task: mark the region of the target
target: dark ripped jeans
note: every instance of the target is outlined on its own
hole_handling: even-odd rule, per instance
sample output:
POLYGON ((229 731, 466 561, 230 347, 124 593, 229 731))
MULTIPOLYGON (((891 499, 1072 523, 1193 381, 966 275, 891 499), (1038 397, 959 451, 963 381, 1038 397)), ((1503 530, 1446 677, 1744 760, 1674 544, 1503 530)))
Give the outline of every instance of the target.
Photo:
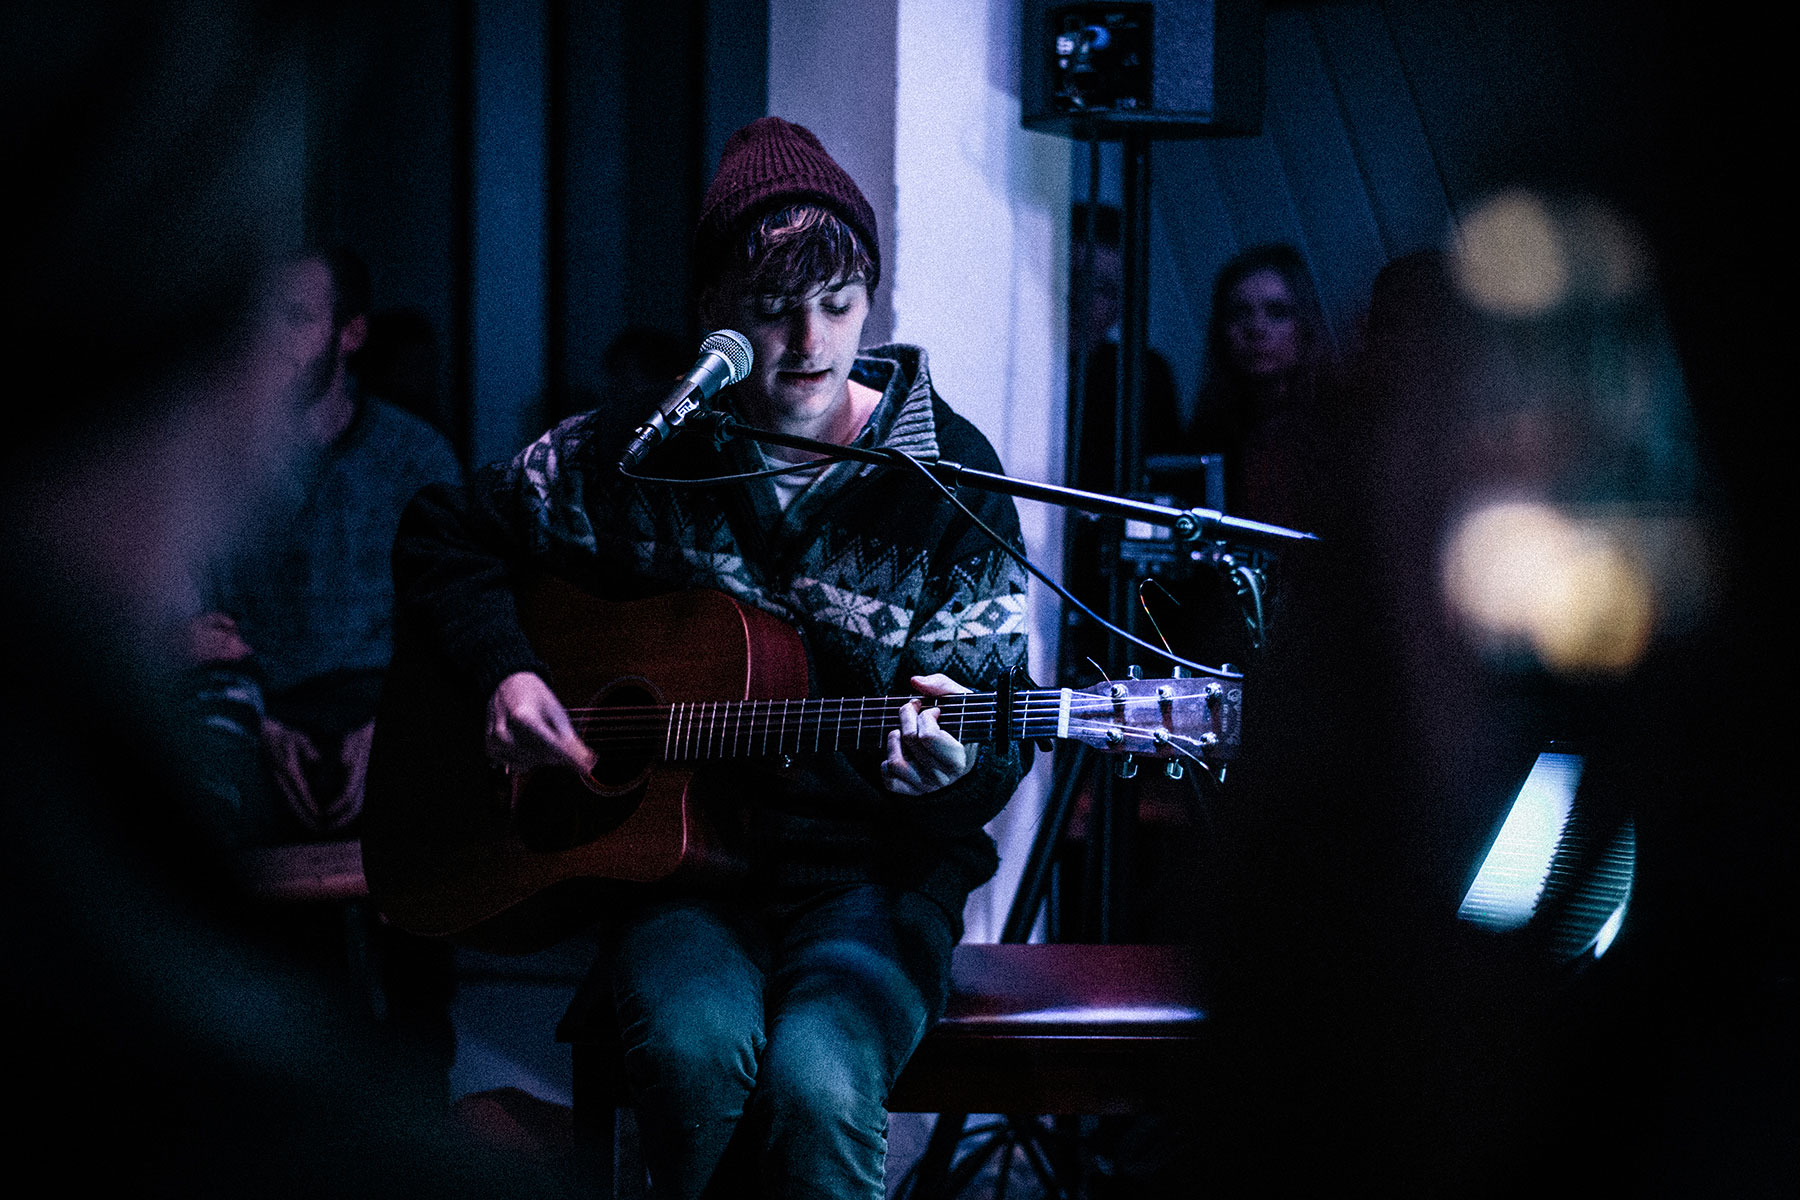
POLYGON ((951 951, 958 935, 941 908, 920 894, 873 885, 833 887, 777 903, 688 898, 648 902, 623 919, 610 963, 618 1021, 654 1195, 660 1197, 741 1196, 846 1198, 883 1196, 888 1090, 926 1030, 944 1012, 951 951))

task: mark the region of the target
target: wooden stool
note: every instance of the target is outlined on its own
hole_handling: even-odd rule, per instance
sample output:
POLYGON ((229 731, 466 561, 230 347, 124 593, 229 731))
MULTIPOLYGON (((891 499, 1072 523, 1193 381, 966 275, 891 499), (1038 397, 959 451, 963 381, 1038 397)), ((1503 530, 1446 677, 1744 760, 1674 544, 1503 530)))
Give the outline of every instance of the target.
POLYGON ((353 840, 252 847, 240 852, 236 864, 238 877, 248 892, 259 899, 281 902, 340 901, 361 899, 369 894, 363 871, 360 840, 353 840))
POLYGON ((238 853, 234 863, 235 876, 252 900, 272 906, 302 906, 335 909, 345 966, 353 987, 362 995, 378 1020, 387 1016, 387 999, 371 931, 375 917, 366 907, 369 890, 363 870, 360 839, 247 847, 238 853))
MULTIPOLYGON (((1194 953, 1178 946, 1037 944, 969 944, 955 948, 952 966, 952 989, 945 1016, 926 1036, 890 1092, 889 1112, 941 1113, 932 1141, 918 1167, 915 1195, 944 1194, 953 1188, 950 1163, 967 1114, 1104 1115, 1176 1110, 1197 1105, 1209 1030, 1194 953)), ((621 1050, 605 985, 591 979, 579 990, 558 1026, 556 1039, 571 1046, 574 1119, 603 1192, 619 1169, 615 1152, 618 1109, 629 1105, 621 1050)))

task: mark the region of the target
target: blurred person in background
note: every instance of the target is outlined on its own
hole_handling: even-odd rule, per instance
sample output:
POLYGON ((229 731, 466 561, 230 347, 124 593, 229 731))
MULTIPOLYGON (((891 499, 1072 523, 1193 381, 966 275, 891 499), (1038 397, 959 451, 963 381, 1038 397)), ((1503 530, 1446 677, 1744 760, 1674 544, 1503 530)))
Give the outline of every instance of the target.
MULTIPOLYGON (((1216 899, 1198 936, 1216 974, 1215 1017, 1230 1030, 1210 1085, 1221 1099, 1194 1123, 1147 1124, 1127 1166, 1141 1195, 1334 1190, 1347 1183, 1403 1196, 1515 1190, 1548 1173, 1603 1191, 1665 1194, 1666 1171, 1693 1172, 1689 1146, 1749 1142, 1708 1129, 1709 1079, 1747 1081, 1770 1071, 1750 1056, 1784 1047, 1740 987, 1768 987, 1767 959, 1737 955, 1741 933, 1692 924, 1715 888, 1721 812, 1754 813, 1712 761, 1671 744, 1716 745, 1727 709, 1698 705, 1675 727, 1656 715, 1667 697, 1687 694, 1731 649, 1708 594, 1718 530, 1682 376, 1648 272, 1518 261, 1510 238, 1483 238, 1494 208, 1471 205, 1453 251, 1405 255, 1376 278, 1350 402, 1319 414, 1325 458, 1311 493, 1327 516, 1324 541, 1287 563, 1288 622, 1258 664, 1258 735, 1232 765, 1232 786, 1214 800, 1216 899), (1530 766, 1551 745, 1578 751, 1583 767, 1568 823, 1547 830, 1561 854, 1522 925, 1484 926, 1466 919, 1464 903, 1530 766), (1722 1071, 1688 1056, 1718 1035, 1704 1023, 1726 1013, 1743 1022, 1746 1056, 1722 1071), (1564 946, 1559 912, 1601 922, 1614 933, 1564 946), (1306 1152, 1283 1158, 1299 1130, 1306 1152)), ((1548 244, 1578 245, 1598 206, 1541 204, 1525 215, 1552 223, 1548 244)), ((1717 1160, 1683 1184, 1721 1170, 1740 1180, 1761 1165, 1717 1160)), ((1733 1108, 1750 1122, 1769 1120, 1764 1096, 1733 1108)))
MULTIPOLYGON (((1114 440, 1119 421, 1117 397, 1121 322, 1125 300, 1122 215, 1114 205, 1075 204, 1071 234, 1070 345, 1086 362, 1077 470, 1069 485, 1104 492, 1135 490, 1131 481, 1114 481, 1114 440)), ((1143 408, 1138 423, 1140 456, 1172 453, 1181 443, 1181 423, 1173 371, 1165 355, 1146 346, 1144 358, 1143 408)))
POLYGON ((1336 361, 1311 273, 1299 251, 1285 243, 1252 247, 1231 258, 1216 276, 1208 330, 1206 375, 1199 390, 1194 430, 1188 441, 1198 452, 1223 454, 1226 474, 1226 508, 1231 514, 1294 528, 1306 528, 1317 513, 1306 496, 1322 454, 1321 425, 1336 394, 1336 361))
MULTIPOLYGON (((1072 212, 1069 341, 1075 377, 1084 381, 1078 395, 1072 395, 1068 485, 1111 495, 1144 495, 1146 456, 1175 454, 1182 446, 1179 409, 1173 371, 1166 357, 1150 346, 1144 348, 1141 410, 1137 415, 1137 446, 1123 445, 1119 399, 1121 322, 1125 301, 1122 214, 1115 205, 1077 203, 1072 212), (1115 467, 1129 473, 1133 457, 1138 461, 1140 480, 1115 475, 1115 467)), ((1118 541, 1124 524, 1069 510, 1064 580, 1074 595, 1103 617, 1108 615, 1110 589, 1122 567, 1118 541)), ((1126 663, 1109 661, 1109 637, 1099 623, 1070 607, 1059 642, 1060 673, 1065 681, 1085 685, 1097 680, 1096 663, 1106 674, 1124 674, 1126 663)), ((1196 492, 1181 499, 1195 505, 1204 498, 1196 492)))
POLYGON ((294 368, 300 393, 303 460, 297 473, 297 502, 253 530, 213 581, 205 623, 233 631, 236 641, 204 665, 237 676, 226 685, 231 695, 255 695, 256 722, 242 721, 239 764, 222 782, 243 819, 246 840, 274 844, 354 836, 360 814, 374 714, 384 673, 393 652, 393 589, 390 556, 401 510, 426 483, 460 483, 460 465, 444 436, 418 417, 363 391, 347 366, 367 338, 369 299, 368 270, 351 250, 340 248, 302 251, 277 272, 271 301, 277 334, 294 368))
MULTIPOLYGON (((460 467, 444 436, 420 418, 363 391, 347 366, 366 339, 370 293, 367 267, 348 247, 302 249, 273 272, 267 303, 270 348, 291 370, 299 431, 291 486, 211 573, 194 642, 194 735, 200 748, 198 781, 247 852, 245 876, 254 880, 254 848, 327 842, 347 845, 354 862, 376 705, 393 649, 392 544, 402 508, 427 483, 460 481, 460 467)), ((353 990, 367 991, 376 1014, 434 1058, 447 1096, 456 1039, 447 1008, 455 988, 453 951, 447 942, 404 934, 361 905, 266 905, 267 927, 353 990)))
POLYGON ((56 385, 11 408, 0 483, 0 534, 8 567, 0 595, 14 647, 0 692, 0 748, 4 753, 0 1016, 11 1033, 9 1157, 23 1177, 54 1175, 59 1186, 192 1196, 446 1195, 551 1194, 555 1182, 462 1140, 410 1056, 359 1018, 342 995, 260 931, 224 865, 228 825, 198 789, 180 698, 201 577, 283 491, 298 458, 304 406, 259 298, 298 208, 308 37, 333 37, 342 14, 332 6, 150 2, 107 9, 15 4, 0 11, 0 138, 16 181, 0 204, 18 237, 6 260, 0 340, 11 363, 58 362, 56 385))

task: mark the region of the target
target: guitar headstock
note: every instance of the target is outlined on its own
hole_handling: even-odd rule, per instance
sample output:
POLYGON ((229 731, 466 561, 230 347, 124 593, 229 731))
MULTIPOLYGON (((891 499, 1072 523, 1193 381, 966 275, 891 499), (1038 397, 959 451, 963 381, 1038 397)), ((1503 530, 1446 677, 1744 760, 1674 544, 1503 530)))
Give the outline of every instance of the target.
POLYGON ((1072 691, 1067 736, 1106 753, 1125 754, 1162 759, 1200 758, 1210 761, 1231 758, 1240 743, 1241 732, 1242 678, 1183 677, 1159 679, 1127 678, 1072 691))

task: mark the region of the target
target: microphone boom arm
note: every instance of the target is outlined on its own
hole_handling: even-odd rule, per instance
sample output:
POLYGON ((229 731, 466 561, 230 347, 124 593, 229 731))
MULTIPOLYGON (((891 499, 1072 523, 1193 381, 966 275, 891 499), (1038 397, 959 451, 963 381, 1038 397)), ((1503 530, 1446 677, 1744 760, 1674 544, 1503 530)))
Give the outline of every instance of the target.
MULTIPOLYGON (((952 489, 965 484, 984 490, 1102 515, 1135 520, 1169 529, 1182 542, 1229 541, 1261 549, 1281 549, 1320 541, 1318 535, 1225 514, 1218 510, 1199 508, 1182 509, 1101 493, 1031 481, 971 468, 951 461, 920 464, 943 484, 952 489)), ((744 425, 726 413, 709 412, 692 419, 709 423, 721 440, 733 437, 882 466, 892 466, 897 452, 825 442, 744 425)))

